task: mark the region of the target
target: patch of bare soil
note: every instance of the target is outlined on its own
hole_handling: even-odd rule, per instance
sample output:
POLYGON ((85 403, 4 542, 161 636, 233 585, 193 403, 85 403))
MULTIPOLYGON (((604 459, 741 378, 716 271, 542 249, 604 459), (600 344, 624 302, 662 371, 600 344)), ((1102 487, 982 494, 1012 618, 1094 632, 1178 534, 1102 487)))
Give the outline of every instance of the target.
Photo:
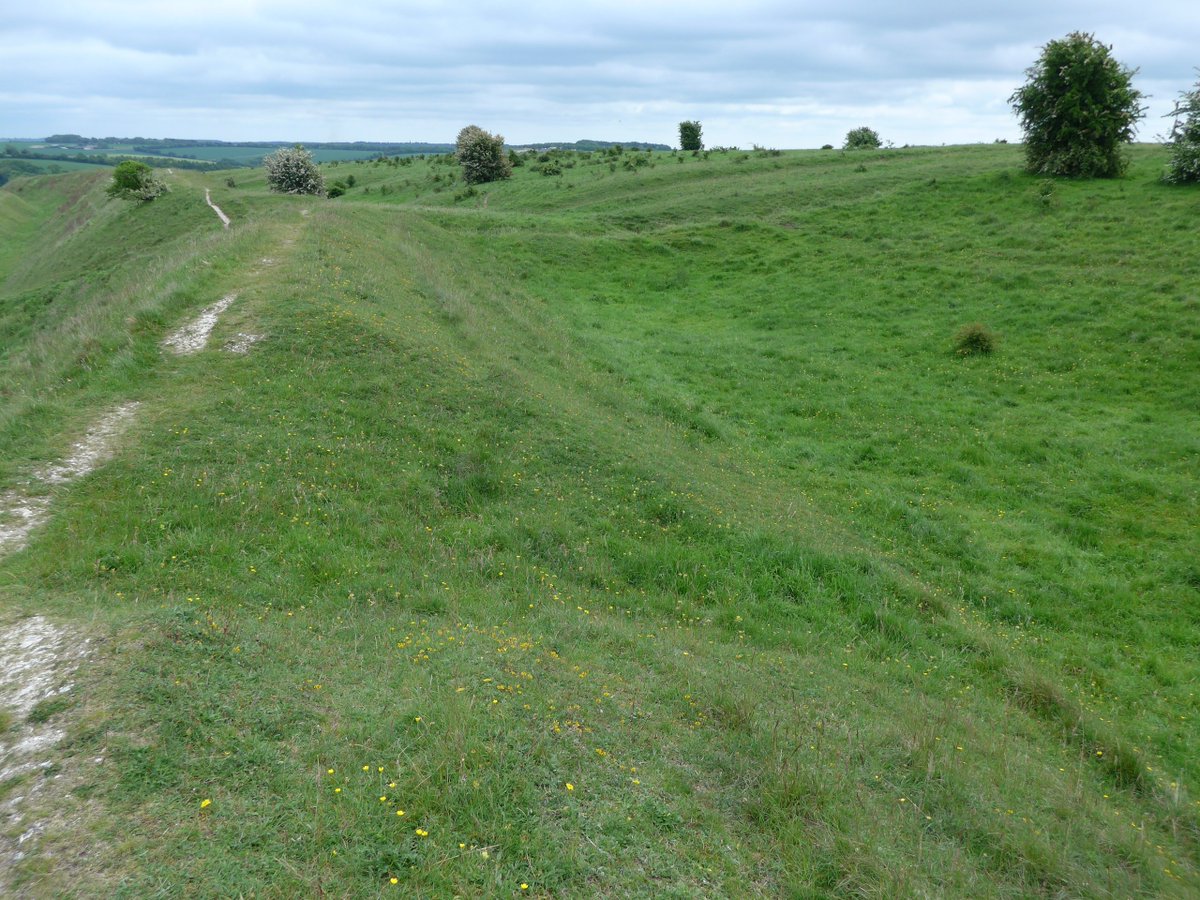
POLYGON ((8 551, 18 549, 25 545, 29 534, 42 524, 49 516, 50 498, 45 496, 29 497, 17 489, 0 495, 0 556, 8 551))
POLYGON ((139 404, 131 402, 119 406, 100 418, 79 441, 74 444, 70 454, 66 459, 39 472, 34 476, 52 484, 66 483, 89 473, 111 455, 113 443, 131 421, 139 404))
POLYGON ((89 652, 90 640, 39 615, 0 628, 0 722, 8 723, 0 735, 0 895, 9 896, 8 872, 21 861, 47 827, 48 821, 28 813, 35 797, 62 776, 53 771, 56 765, 55 748, 65 735, 53 703, 73 691, 75 671, 89 652))
POLYGON ((186 324, 166 338, 162 345, 180 355, 189 355, 200 351, 205 347, 220 315, 236 300, 237 294, 232 293, 204 309, 197 318, 186 324))
POLYGON ((234 338, 226 343, 223 349, 229 352, 239 354, 247 354, 252 345, 264 339, 266 335, 240 332, 234 338))
POLYGON ((231 223, 230 219, 219 207, 212 202, 210 194, 210 189, 205 188, 205 196, 206 204, 210 206, 223 223, 224 228, 228 229, 231 223))
POLYGON ((69 454, 64 460, 35 471, 25 485, 0 494, 0 555, 20 548, 27 542, 29 534, 46 521, 50 512, 51 498, 43 494, 31 494, 29 488, 38 482, 48 485, 61 485, 88 474, 111 455, 113 444, 132 419, 138 406, 135 401, 117 407, 102 416, 72 448, 69 454))

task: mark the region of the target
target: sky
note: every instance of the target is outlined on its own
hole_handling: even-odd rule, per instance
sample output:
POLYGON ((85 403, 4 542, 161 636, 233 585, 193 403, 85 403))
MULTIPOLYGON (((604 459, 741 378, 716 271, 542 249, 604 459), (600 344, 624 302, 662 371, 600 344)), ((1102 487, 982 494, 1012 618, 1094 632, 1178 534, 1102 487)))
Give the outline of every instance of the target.
POLYGON ((841 143, 848 129, 867 124, 897 146, 1019 140, 1020 132, 1008 99, 1046 42, 1074 31, 1093 32, 1123 64, 1139 70, 1134 85, 1151 97, 1137 139, 1154 140, 1170 128, 1163 116, 1200 75, 1200 9, 1194 0, 972 2, 968 0, 746 0, 604 0, 461 0, 455 3, 366 0, 173 0, 38 0, 9 4, 0 20, 0 138, 43 137, 53 133, 244 140, 451 142, 464 124, 476 124, 517 144, 590 139, 678 144, 678 122, 699 119, 707 146, 802 148, 841 143))

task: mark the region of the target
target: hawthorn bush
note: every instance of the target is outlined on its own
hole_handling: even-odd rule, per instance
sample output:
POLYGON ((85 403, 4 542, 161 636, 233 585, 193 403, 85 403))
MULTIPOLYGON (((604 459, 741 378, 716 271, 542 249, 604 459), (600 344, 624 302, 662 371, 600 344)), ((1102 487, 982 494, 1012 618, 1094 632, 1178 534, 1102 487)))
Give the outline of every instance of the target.
POLYGON ((292 148, 282 148, 265 157, 263 163, 269 188, 273 191, 282 193, 325 196, 325 187, 321 174, 310 153, 299 144, 292 148))
POLYGON ((500 135, 494 135, 474 125, 469 125, 461 130, 457 138, 455 157, 462 167, 464 181, 470 185, 488 183, 508 178, 512 176, 512 166, 510 160, 504 155, 504 138, 500 135))
POLYGON ((1111 49, 1090 34, 1075 32, 1046 44, 1038 61, 1026 71, 1028 81, 1009 97, 1023 129, 1028 172, 1036 174, 1076 177, 1118 177, 1129 165, 1121 149, 1133 139, 1136 121, 1145 114, 1139 103, 1143 96, 1131 83, 1136 71, 1123 66, 1111 54, 1111 49))
POLYGON ((680 149, 684 151, 699 151, 703 149, 702 134, 702 127, 700 121, 684 121, 679 123, 680 149))
POLYGON ((148 202, 167 192, 168 188, 165 183, 155 177, 150 166, 144 163, 132 160, 126 160, 117 165, 114 170, 111 183, 106 189, 107 195, 111 198, 148 202))
POLYGON ((846 150, 877 149, 883 145, 878 133, 869 127, 864 126, 850 130, 847 134, 842 148, 846 150))
POLYGON ((1169 145, 1173 153, 1162 179, 1171 184, 1200 183, 1200 78, 1192 90, 1183 92, 1172 114, 1175 118, 1169 145))

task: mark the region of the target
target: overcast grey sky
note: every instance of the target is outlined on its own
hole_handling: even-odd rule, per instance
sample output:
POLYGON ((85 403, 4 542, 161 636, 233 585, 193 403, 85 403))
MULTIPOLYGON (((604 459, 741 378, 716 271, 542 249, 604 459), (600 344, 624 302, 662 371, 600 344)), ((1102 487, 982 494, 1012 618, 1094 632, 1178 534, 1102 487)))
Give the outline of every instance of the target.
POLYGON ((680 119, 700 119, 707 145, 799 147, 839 144, 848 128, 867 124, 898 145, 980 142, 1020 136, 1007 99, 1045 42, 1076 30, 1094 32, 1124 64, 1140 69, 1136 86, 1153 96, 1138 138, 1149 141, 1167 129, 1162 118, 1179 92, 1195 83, 1200 62, 1200 8, 1195 0, 1126 2, 918 0, 802 0, 790 2, 712 0, 511 0, 456 3, 306 0, 177 0, 169 3, 126 0, 11 0, 0 19, 0 137, 38 137, 62 131, 94 136, 194 137, 233 140, 307 140, 452 141, 459 128, 472 122, 520 143, 587 138, 675 143, 680 119))

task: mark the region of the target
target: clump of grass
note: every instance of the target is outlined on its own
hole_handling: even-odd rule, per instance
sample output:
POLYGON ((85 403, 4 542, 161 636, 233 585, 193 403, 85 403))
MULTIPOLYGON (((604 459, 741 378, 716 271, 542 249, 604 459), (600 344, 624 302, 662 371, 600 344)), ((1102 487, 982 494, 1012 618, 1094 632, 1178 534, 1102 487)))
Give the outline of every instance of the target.
POLYGON ((964 325, 955 335, 954 344, 956 353, 961 356, 990 355, 995 351, 997 344, 997 335, 982 323, 977 322, 964 325))
POLYGON ((66 710, 72 705, 72 701, 67 697, 59 695, 39 701, 30 711, 25 720, 30 724, 40 724, 47 721, 52 717, 66 710))
POLYGON ((1039 200, 1043 209, 1047 209, 1053 204, 1055 196, 1055 182, 1051 179, 1042 179, 1037 186, 1037 191, 1039 200))

